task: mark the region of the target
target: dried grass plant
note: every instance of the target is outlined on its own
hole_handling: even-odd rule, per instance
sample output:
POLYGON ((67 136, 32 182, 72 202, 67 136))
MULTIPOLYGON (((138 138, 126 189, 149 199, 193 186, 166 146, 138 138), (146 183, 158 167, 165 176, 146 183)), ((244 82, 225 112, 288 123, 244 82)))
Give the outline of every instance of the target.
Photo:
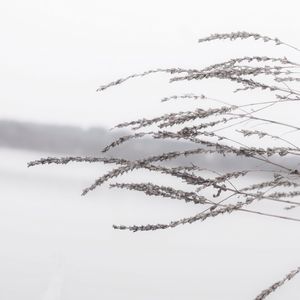
MULTIPOLYGON (((170 82, 197 80, 218 79, 232 82, 238 86, 233 92, 242 95, 246 92, 251 93, 257 90, 272 96, 269 101, 258 101, 236 105, 202 95, 187 94, 165 97, 160 101, 192 101, 198 103, 198 108, 194 110, 175 112, 158 116, 154 118, 143 118, 118 124, 115 128, 129 128, 133 132, 116 140, 102 150, 106 152, 131 140, 144 138, 178 140, 188 142, 194 146, 184 151, 173 151, 150 156, 137 160, 131 160, 115 157, 50 157, 30 162, 28 166, 48 164, 64 164, 75 162, 101 163, 115 165, 113 169, 97 179, 81 193, 85 195, 104 184, 130 172, 141 169, 182 180, 188 189, 183 190, 168 186, 154 184, 150 182, 134 183, 110 183, 111 188, 139 191, 149 196, 165 197, 194 203, 199 206, 199 212, 192 216, 162 224, 134 225, 112 225, 117 230, 144 231, 162 230, 201 221, 224 214, 230 214, 237 211, 290 221, 299 222, 300 217, 291 217, 288 213, 299 206, 300 180, 299 164, 295 164, 300 154, 300 149, 296 141, 274 133, 283 128, 296 133, 300 130, 300 125, 287 123, 269 117, 268 108, 300 101, 300 91, 295 88, 300 80, 298 76, 300 64, 284 57, 246 56, 232 59, 200 69, 171 68, 167 69, 155 69, 125 77, 99 87, 98 91, 103 91, 135 78, 142 77, 157 73, 166 73, 170 75, 170 82), (232 172, 223 172, 217 168, 209 170, 202 168, 194 163, 172 166, 165 163, 183 157, 195 157, 195 155, 217 155, 225 160, 229 157, 237 156, 260 163, 261 167, 252 169, 238 169, 232 172), (274 214, 270 211, 260 211, 252 209, 251 205, 257 201, 275 202, 284 209, 284 214, 274 214), (248 122, 257 122, 265 124, 266 130, 262 131, 247 128, 248 122), (211 103, 211 107, 207 109, 202 108, 202 103, 211 103), (253 174, 258 174, 259 182, 255 182, 253 174), (242 181, 249 183, 241 186, 242 181), (293 162, 291 166, 289 158, 293 162)), ((199 40, 200 43, 224 40, 252 39, 299 51, 296 47, 285 43, 278 39, 247 32, 237 32, 226 34, 215 34, 199 40)), ((300 267, 261 293, 254 299, 259 300, 264 299, 300 271, 300 267)))

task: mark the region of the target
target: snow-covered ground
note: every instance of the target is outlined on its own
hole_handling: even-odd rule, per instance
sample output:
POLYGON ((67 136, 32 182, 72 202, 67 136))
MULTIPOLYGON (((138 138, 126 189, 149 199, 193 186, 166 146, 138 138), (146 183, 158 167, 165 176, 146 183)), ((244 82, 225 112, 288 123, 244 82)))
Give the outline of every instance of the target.
MULTIPOLYGON (((86 165, 50 166, 26 168, 26 162, 45 156, 39 153, 0 149, 1 160, 0 167, 0 234, 1 238, 0 257, 0 300, 80 300, 84 299, 95 300, 104 299, 157 300, 176 299, 230 300, 253 299, 262 290, 281 278, 292 269, 300 265, 299 253, 300 248, 298 223, 250 215, 243 213, 236 213, 165 231, 135 233, 113 230, 111 224, 141 224, 170 221, 175 218, 196 214, 199 210, 198 206, 157 198, 148 198, 137 192, 114 191, 103 187, 84 197, 80 197, 81 189, 92 183, 94 179, 105 171, 106 167, 86 165)), ((300 279, 296 277, 268 299, 281 299, 298 300, 300 279)))

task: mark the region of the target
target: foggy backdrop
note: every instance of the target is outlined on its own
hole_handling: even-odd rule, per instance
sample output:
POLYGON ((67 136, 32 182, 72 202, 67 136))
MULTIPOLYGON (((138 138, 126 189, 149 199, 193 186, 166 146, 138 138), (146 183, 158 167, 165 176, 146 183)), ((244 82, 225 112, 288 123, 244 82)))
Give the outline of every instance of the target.
MULTIPOLYGON (((112 229, 112 224, 144 224, 169 221, 198 213, 200 208, 166 199, 145 197, 139 193, 109 190, 106 185, 84 197, 80 196, 82 190, 107 171, 108 166, 96 165, 43 166, 27 169, 27 162, 41 157, 69 155, 99 155, 104 145, 128 131, 108 131, 117 123, 144 117, 151 117, 175 110, 186 110, 194 104, 178 102, 160 103, 162 97, 193 92, 239 103, 240 97, 231 98, 231 84, 211 82, 168 83, 169 76, 160 75, 129 81, 125 84, 100 93, 95 92, 98 86, 129 74, 157 68, 182 67, 200 68, 235 56, 258 55, 286 56, 299 61, 299 54, 288 48, 250 41, 231 43, 216 42, 200 45, 196 40, 209 34, 245 30, 277 38, 300 47, 299 1, 184 1, 126 1, 12 0, 0 2, 0 33, 1 37, 0 58, 0 219, 0 300, 94 300, 103 299, 158 300, 175 299, 232 300, 251 299, 299 264, 299 227, 293 223, 250 215, 239 212, 166 231, 138 233, 119 232, 112 229)), ((118 156, 143 157, 148 153, 159 153, 168 149, 183 149, 190 145, 177 142, 157 143, 144 139, 125 145, 111 153, 118 156)), ((284 106, 270 111, 274 118, 299 124, 299 107, 284 106)), ((299 278, 297 277, 269 298, 299 300, 299 278)), ((206 166, 222 163, 217 157, 198 158, 197 162, 206 166)), ((127 181, 136 179, 161 180, 143 172, 129 176, 127 181)), ((234 159, 228 161, 224 168, 240 166, 244 162, 234 159)))

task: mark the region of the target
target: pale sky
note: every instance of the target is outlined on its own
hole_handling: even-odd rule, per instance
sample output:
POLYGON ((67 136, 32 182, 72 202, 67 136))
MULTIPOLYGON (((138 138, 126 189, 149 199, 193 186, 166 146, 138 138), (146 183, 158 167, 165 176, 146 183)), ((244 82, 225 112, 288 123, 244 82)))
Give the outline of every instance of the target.
MULTIPOLYGON (((159 199, 149 199, 138 194, 99 189, 83 200, 80 194, 82 189, 90 185, 106 169, 97 165, 79 165, 27 168, 27 162, 41 157, 39 153, 28 153, 2 148, 0 152, 2 158, 0 171, 1 185, 0 233, 2 241, 0 249, 0 300, 38 300, 98 300, 135 299, 150 300, 184 299, 219 300, 252 299, 261 291, 298 265, 299 253, 299 228, 294 223, 240 213, 168 231, 140 234, 113 231, 111 224, 142 224, 164 222, 189 216, 199 212, 199 208, 159 199)), ((258 41, 216 42, 199 45, 197 39, 211 34, 245 30, 275 37, 300 48, 300 0, 229 1, 125 0, 114 1, 88 0, 1 0, 0 5, 0 34, 1 38, 0 57, 0 120, 4 119, 83 126, 112 126, 116 123, 150 115, 157 115, 172 109, 187 109, 189 103, 160 103, 161 98, 175 94, 195 91, 215 98, 224 96, 227 83, 193 82, 168 84, 168 77, 159 75, 133 81, 100 93, 95 92, 98 86, 127 75, 154 68, 177 67, 201 68, 211 63, 238 56, 253 55, 286 56, 299 61, 299 53, 288 48, 258 41)), ((274 300, 299 299, 299 277, 272 295, 274 300)), ((289 109, 285 106, 274 106, 274 115, 299 124, 299 109, 289 109)), ((149 180, 149 174, 138 174, 132 179, 149 180)), ((162 180, 154 174, 157 182, 162 180)), ((299 210, 289 212, 296 215, 299 210)))
POLYGON ((161 112, 167 109, 158 101, 163 97, 176 93, 189 91, 189 87, 174 84, 168 86, 168 76, 159 76, 133 81, 100 94, 95 91, 99 85, 129 74, 159 67, 201 67, 226 57, 261 54, 295 55, 290 49, 265 44, 261 42, 244 41, 236 44, 232 43, 215 42, 211 44, 198 44, 196 39, 216 32, 220 33, 243 30, 269 35, 300 47, 300 36, 299 1, 293 0, 283 1, 198 1, 155 1, 137 1, 53 0, 49 1, 33 0, 0 1, 0 33, 1 37, 0 60, 1 100, 0 118, 86 126, 100 125, 111 126, 118 122, 161 112))

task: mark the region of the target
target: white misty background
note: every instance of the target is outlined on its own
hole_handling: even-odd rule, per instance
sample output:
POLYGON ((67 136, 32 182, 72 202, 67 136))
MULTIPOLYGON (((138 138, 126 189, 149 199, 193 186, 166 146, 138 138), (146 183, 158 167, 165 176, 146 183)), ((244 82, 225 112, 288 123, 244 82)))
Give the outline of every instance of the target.
MULTIPOLYGON (((238 213, 166 231, 143 233, 118 232, 112 229, 111 224, 143 224, 168 221, 195 213, 195 206, 143 196, 139 193, 108 190, 105 186, 84 198, 80 196, 81 190, 106 171, 107 167, 91 165, 49 166, 27 169, 26 165, 28 161, 59 153, 37 149, 26 150, 2 143, 0 135, 0 233, 1 237, 0 258, 0 300, 28 299, 32 300, 129 299, 149 300, 182 299, 229 300, 252 299, 261 291, 299 264, 299 228, 294 223, 238 213)), ((47 124, 59 126, 57 132, 66 125, 86 130, 92 127, 106 129, 120 122, 147 116, 159 115, 173 109, 179 102, 163 105, 159 99, 173 94, 193 91, 221 98, 228 91, 225 83, 218 85, 218 92, 212 83, 168 85, 167 77, 159 76, 133 81, 100 94, 95 91, 99 85, 129 74, 159 67, 202 67, 231 57, 249 55, 288 55, 292 61, 298 54, 289 49, 251 41, 238 42, 234 44, 217 42, 205 45, 197 45, 197 39, 215 32, 226 32, 245 30, 273 36, 300 47, 299 5, 297 1, 253 1, 245 3, 240 1, 61 1, 13 0, 0 3, 0 31, 1 35, 0 68, 0 121, 29 122, 36 125, 47 124)), ((299 277, 272 295, 272 299, 299 299, 299 277)), ((288 107, 284 111, 273 110, 272 115, 285 121, 298 120, 299 109, 288 107)), ((148 179, 148 174, 141 172, 131 176, 148 179)), ((182 111, 189 106, 182 104, 182 111)))

